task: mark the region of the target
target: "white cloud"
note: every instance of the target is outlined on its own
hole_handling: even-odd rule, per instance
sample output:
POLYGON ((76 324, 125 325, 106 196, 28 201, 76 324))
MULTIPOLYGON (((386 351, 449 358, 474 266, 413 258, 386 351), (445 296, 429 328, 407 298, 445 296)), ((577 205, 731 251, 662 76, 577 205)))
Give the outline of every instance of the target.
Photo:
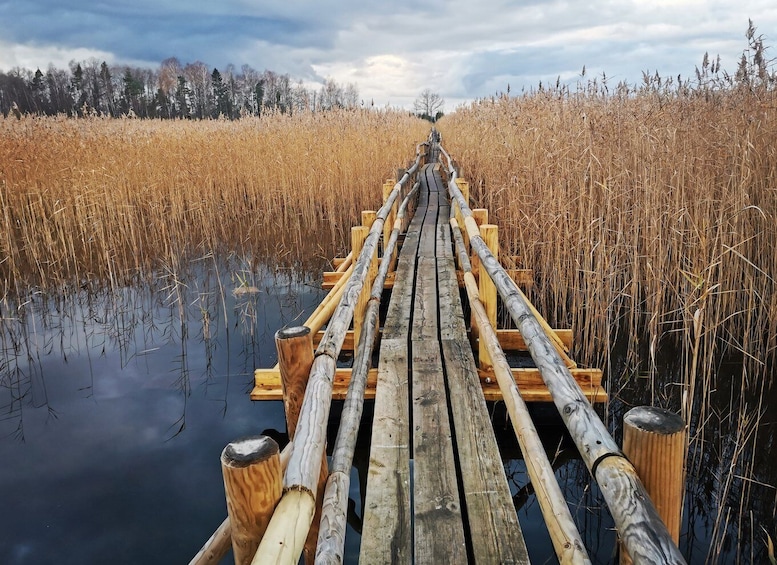
POLYGON ((96 49, 82 48, 70 48, 54 45, 37 45, 13 44, 0 40, 0 69, 9 70, 18 67, 33 70, 39 68, 44 71, 51 64, 58 68, 66 68, 71 60, 82 61, 94 58, 112 64, 116 57, 109 52, 96 49))

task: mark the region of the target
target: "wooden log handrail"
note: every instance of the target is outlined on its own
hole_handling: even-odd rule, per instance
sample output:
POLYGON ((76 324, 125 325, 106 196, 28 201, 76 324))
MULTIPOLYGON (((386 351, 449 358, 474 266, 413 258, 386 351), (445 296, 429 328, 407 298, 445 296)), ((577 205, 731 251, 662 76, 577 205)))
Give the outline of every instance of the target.
POLYGON ((352 319, 357 299, 362 288, 379 241, 385 220, 404 186, 421 165, 421 147, 427 144, 419 144, 416 149, 416 161, 395 185, 390 195, 378 212, 344 289, 341 299, 330 320, 316 352, 298 421, 292 454, 284 478, 284 493, 252 562, 256 565, 267 563, 279 563, 296 564, 302 551, 302 545, 312 522, 319 472, 326 445, 326 432, 331 402, 332 386, 338 357, 347 331, 352 319))
POLYGON ((369 301, 352 369, 352 373, 340 420, 340 425, 334 446, 329 478, 326 483, 315 563, 319 565, 334 565, 342 563, 345 543, 347 503, 350 485, 350 472, 363 410, 364 394, 371 363, 375 336, 378 329, 380 307, 384 283, 392 264, 403 220, 409 202, 417 192, 420 183, 416 183, 401 203, 388 240, 384 245, 384 254, 371 289, 369 301))
POLYGON ((440 145, 441 157, 446 159, 449 176, 448 189, 452 201, 456 202, 462 214, 472 247, 480 259, 481 266, 493 280, 505 307, 526 341, 529 351, 580 454, 591 474, 597 482, 609 508, 622 542, 636 563, 679 564, 686 562, 649 497, 634 467, 623 454, 577 383, 512 279, 491 253, 481 237, 470 208, 456 184, 457 171, 449 154, 440 145))
POLYGON ((496 332, 480 299, 461 231, 455 218, 455 206, 451 206, 450 222, 458 257, 466 259, 460 265, 464 273, 465 285, 472 313, 480 329, 480 341, 488 349, 489 358, 526 464, 528 474, 534 489, 557 556, 561 564, 588 564, 590 560, 581 537, 562 492, 525 402, 513 377, 511 368, 500 345, 496 332))

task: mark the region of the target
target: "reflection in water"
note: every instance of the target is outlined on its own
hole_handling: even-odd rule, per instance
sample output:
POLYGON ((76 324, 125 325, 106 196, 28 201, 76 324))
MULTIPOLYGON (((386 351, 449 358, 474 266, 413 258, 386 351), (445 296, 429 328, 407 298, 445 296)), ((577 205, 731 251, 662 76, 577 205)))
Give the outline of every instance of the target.
MULTIPOLYGON (((311 276, 295 276, 291 271, 225 266, 217 270, 205 260, 198 269, 185 275, 170 270, 154 285, 75 292, 62 297, 34 292, 18 303, 0 302, 0 484, 4 511, 0 517, 0 563, 12 565, 58 563, 187 563, 226 515, 218 455, 229 440, 264 431, 284 443, 284 419, 281 402, 251 403, 248 398, 255 368, 275 364, 274 332, 282 327, 301 323, 323 296, 311 276)), ((681 548, 691 563, 720 562, 761 562, 766 558, 764 531, 774 532, 776 467, 773 463, 776 405, 759 405, 754 397, 741 393, 741 368, 720 366, 717 390, 710 393, 704 440, 695 442, 691 453, 681 548)), ((535 406, 548 454, 594 563, 614 563, 617 547, 611 519, 600 494, 565 433, 553 406, 535 406)), ((554 562, 552 547, 509 422, 497 402, 493 418, 517 510, 534 563, 554 562)), ((356 562, 369 454, 369 424, 361 429, 352 471, 346 543, 347 563, 356 562)), ((647 396, 649 384, 615 354, 610 381, 615 396, 606 416, 618 442, 623 412, 647 396), (627 374, 622 383, 612 375, 627 374)), ((342 403, 335 403, 329 427, 331 449, 342 403)), ((677 373, 670 354, 662 371, 669 375, 677 373)), ((369 421, 372 402, 365 405, 365 421, 369 421)))
POLYGON ((4 511, 0 519, 0 564, 80 563, 187 563, 226 514, 218 455, 232 439, 283 424, 282 403, 251 403, 248 398, 254 368, 275 363, 274 331, 311 312, 324 294, 300 276, 264 268, 252 273, 225 268, 218 271, 204 268, 183 276, 165 275, 157 284, 92 292, 83 289, 64 297, 35 293, 16 303, 0 302, 0 486, 4 511), (251 290, 234 292, 234 288, 249 286, 251 290))

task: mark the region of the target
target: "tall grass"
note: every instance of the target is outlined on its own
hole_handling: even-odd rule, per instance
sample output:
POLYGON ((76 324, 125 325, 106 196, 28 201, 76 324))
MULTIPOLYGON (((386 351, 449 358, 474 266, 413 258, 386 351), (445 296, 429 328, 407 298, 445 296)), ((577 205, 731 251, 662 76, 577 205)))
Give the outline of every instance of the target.
POLYGON ((777 296, 774 291, 777 265, 777 99, 771 91, 760 97, 736 91, 711 99, 679 95, 669 98, 648 92, 619 96, 588 92, 578 95, 544 91, 517 98, 485 100, 446 116, 439 124, 445 145, 462 165, 476 203, 488 209, 500 228, 501 245, 507 253, 519 255, 536 271, 537 301, 561 323, 571 323, 580 333, 579 352, 591 362, 603 362, 597 355, 607 351, 607 337, 622 320, 633 337, 645 332, 652 349, 671 333, 712 354, 716 349, 740 352, 754 367, 765 367, 777 347, 777 296))
POLYGON ((429 128, 417 119, 395 112, 346 111, 290 116, 280 114, 237 121, 155 121, 95 119, 36 118, 0 119, 0 298, 32 286, 46 287, 107 281, 115 284, 162 269, 177 272, 188 260, 231 252, 258 259, 269 257, 294 263, 312 255, 330 257, 336 248, 343 247, 360 210, 379 205, 382 181, 413 156, 415 144, 426 137, 429 128))
POLYGON ((609 90, 605 83, 590 82, 573 91, 562 86, 537 90, 519 97, 502 96, 480 101, 444 117, 438 124, 446 147, 461 166, 477 205, 490 209, 490 221, 499 225, 501 253, 519 255, 526 266, 535 269, 534 299, 540 310, 562 326, 570 324, 576 331, 576 357, 594 366, 611 366, 615 342, 628 344, 623 374, 610 374, 610 391, 616 399, 622 387, 633 386, 634 375, 645 376, 647 397, 635 401, 680 410, 690 428, 689 471, 705 482, 715 468, 714 504, 732 515, 717 515, 710 556, 731 542, 727 529, 739 532, 736 544, 743 543, 746 530, 760 537, 755 525, 746 525, 751 495, 766 509, 760 516, 773 522, 775 474, 772 465, 754 466, 763 445, 774 443, 774 426, 760 417, 769 407, 777 338, 777 92, 762 82, 673 84, 646 75, 644 86, 609 90), (680 357, 675 373, 663 373, 660 356, 670 350, 680 357), (721 358, 737 358, 737 372, 722 379, 721 358))

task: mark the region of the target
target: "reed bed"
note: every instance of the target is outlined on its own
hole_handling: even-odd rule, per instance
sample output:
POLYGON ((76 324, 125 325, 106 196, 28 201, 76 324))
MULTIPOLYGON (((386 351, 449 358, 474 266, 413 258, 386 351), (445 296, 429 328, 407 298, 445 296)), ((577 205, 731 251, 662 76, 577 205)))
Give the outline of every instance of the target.
POLYGON ((603 362, 597 356, 609 350, 608 336, 622 321, 631 336, 646 335, 652 353, 671 333, 688 341, 688 350, 739 352, 755 367, 766 367, 777 346, 777 296, 774 291, 777 266, 777 98, 771 91, 760 97, 739 92, 724 93, 712 99, 680 95, 668 97, 648 92, 620 96, 588 91, 578 95, 546 90, 518 98, 503 97, 476 103, 444 118, 439 125, 446 146, 463 167, 463 176, 471 181, 473 197, 499 225, 502 252, 517 255, 536 272, 536 300, 559 323, 570 323, 580 332, 579 351, 589 362, 603 362))
POLYGON ((777 475, 761 454, 774 443, 774 423, 761 417, 769 410, 777 339, 777 92, 767 88, 660 88, 654 83, 609 91, 590 82, 574 91, 561 86, 515 97, 503 96, 479 101, 444 117, 438 124, 446 148, 461 166, 477 205, 489 209, 491 222, 499 225, 501 254, 516 255, 535 271, 534 302, 556 325, 575 328, 577 358, 588 364, 610 368, 609 385, 612 398, 680 410, 690 429, 688 467, 693 489, 712 480, 712 502, 728 514, 716 516, 709 556, 714 556, 727 544, 764 547, 751 509, 768 525, 775 518, 777 475), (642 398, 619 395, 638 380, 642 398), (618 344, 625 344, 625 358, 617 358, 618 344), (676 358, 667 371, 666 354, 676 358))
POLYGON ((163 270, 178 272, 188 261, 219 254, 278 261, 298 266, 312 257, 328 257, 344 247, 360 210, 378 206, 384 178, 396 176, 396 168, 414 155, 415 144, 426 137, 429 128, 420 120, 399 112, 337 111, 289 116, 278 114, 232 121, 174 121, 44 118, 0 119, 0 281, 0 297, 24 292, 29 287, 51 288, 71 284, 119 284, 163 270))

